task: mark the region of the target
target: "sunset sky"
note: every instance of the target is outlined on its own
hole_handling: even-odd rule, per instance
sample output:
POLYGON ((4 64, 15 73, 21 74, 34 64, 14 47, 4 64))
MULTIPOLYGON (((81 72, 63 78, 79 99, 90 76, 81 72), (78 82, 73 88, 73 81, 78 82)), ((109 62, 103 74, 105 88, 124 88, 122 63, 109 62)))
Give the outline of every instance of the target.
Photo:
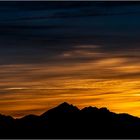
POLYGON ((140 117, 140 2, 0 2, 0 113, 13 116, 14 117, 21 117, 28 114, 40 114, 57 105, 63 102, 68 102, 82 108, 86 106, 106 107, 112 111, 119 113, 128 113, 140 117))

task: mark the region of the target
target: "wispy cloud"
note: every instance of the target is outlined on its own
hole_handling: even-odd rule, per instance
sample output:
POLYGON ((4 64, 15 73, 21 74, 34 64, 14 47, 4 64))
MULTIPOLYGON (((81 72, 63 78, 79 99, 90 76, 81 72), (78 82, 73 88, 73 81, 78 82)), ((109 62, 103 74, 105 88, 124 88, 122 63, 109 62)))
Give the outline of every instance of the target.
POLYGON ((0 2, 0 20, 0 43, 0 111, 1 113, 8 114, 18 117, 31 113, 39 114, 59 103, 65 101, 71 102, 81 108, 89 105, 102 106, 106 106, 113 111, 120 112, 127 112, 136 115, 140 115, 138 110, 139 104, 140 64, 139 62, 140 58, 140 44, 139 39, 140 33, 139 28, 140 24, 139 15, 140 17, 139 3, 128 2, 124 3, 118 2, 112 2, 108 3, 100 2, 77 2, 72 4, 71 2, 64 3, 52 2, 41 2, 24 4, 15 2, 0 2))

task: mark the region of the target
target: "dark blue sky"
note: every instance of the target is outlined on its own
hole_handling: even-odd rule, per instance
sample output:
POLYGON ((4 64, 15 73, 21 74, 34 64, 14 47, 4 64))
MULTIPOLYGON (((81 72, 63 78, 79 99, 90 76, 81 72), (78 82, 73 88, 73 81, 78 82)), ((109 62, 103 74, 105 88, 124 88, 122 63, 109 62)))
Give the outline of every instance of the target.
POLYGON ((101 46, 99 49, 102 51, 106 51, 109 53, 114 53, 111 51, 124 51, 133 48, 139 49, 140 41, 139 43, 140 29, 140 2, 0 2, 0 43, 1 41, 0 49, 0 53, 1 57, 0 64, 27 63, 46 63, 56 56, 66 51, 73 50, 75 45, 87 44, 92 45, 92 44, 101 46))

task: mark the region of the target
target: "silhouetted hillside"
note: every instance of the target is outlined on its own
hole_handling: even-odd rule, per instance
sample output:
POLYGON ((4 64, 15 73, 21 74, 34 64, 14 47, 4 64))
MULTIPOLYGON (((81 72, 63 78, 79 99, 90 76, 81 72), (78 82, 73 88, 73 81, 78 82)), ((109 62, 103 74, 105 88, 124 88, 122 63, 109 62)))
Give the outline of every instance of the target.
POLYGON ((15 119, 9 116, 0 115, 0 138, 140 138, 140 118, 132 116, 128 114, 118 114, 111 112, 106 108, 101 108, 99 109, 95 107, 85 107, 84 109, 80 110, 75 106, 69 104, 65 102, 54 108, 46 112, 39 116, 33 115, 29 115, 19 119, 15 119))

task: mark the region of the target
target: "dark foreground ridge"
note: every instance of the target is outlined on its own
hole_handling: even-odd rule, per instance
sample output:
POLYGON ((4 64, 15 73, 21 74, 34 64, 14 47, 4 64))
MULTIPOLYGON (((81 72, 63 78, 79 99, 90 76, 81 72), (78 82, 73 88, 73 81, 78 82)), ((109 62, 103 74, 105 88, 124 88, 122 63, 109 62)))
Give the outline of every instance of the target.
POLYGON ((118 114, 111 112, 106 108, 101 108, 99 109, 95 107, 87 107, 81 110, 80 110, 76 107, 67 103, 63 103, 58 106, 50 110, 39 116, 33 115, 29 115, 19 119, 15 119, 9 116, 0 115, 0 138, 140 138, 140 118, 135 117, 127 114, 118 114))

